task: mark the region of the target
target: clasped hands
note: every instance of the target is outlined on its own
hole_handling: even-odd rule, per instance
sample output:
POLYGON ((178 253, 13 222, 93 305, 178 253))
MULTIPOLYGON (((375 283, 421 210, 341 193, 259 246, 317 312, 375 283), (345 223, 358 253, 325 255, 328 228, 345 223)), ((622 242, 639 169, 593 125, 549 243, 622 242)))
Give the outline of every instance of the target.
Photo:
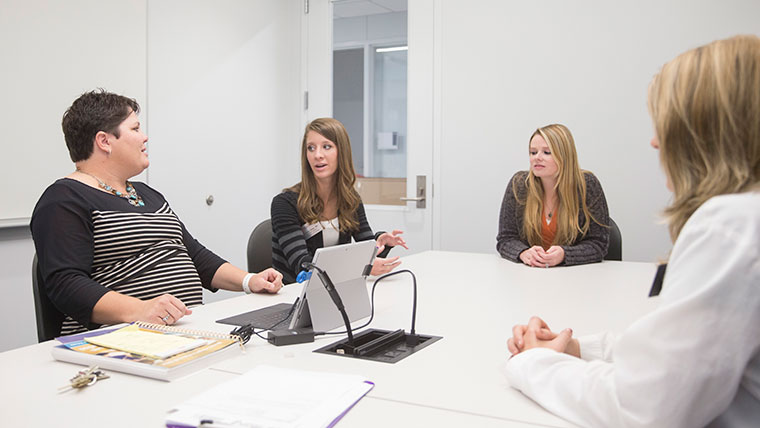
POLYGON ((523 251, 519 256, 520 260, 526 265, 534 267, 543 267, 547 268, 551 266, 556 266, 564 260, 565 256, 564 249, 560 246, 550 246, 549 250, 545 250, 540 246, 533 246, 523 251))
MULTIPOLYGON (((384 233, 379 236, 376 242, 378 246, 377 251, 378 254, 382 252, 386 245, 393 246, 401 246, 408 250, 405 240, 400 236, 403 232, 399 230, 394 230, 390 233, 384 233)), ((401 263, 398 256, 386 258, 376 257, 373 263, 373 267, 370 274, 376 276, 382 275, 391 271, 401 263)))
POLYGON ((552 349, 558 352, 566 353, 580 358, 580 347, 577 339, 572 338, 572 330, 568 328, 563 330, 558 333, 551 331, 548 325, 540 317, 532 316, 527 325, 515 325, 512 330, 513 336, 507 342, 509 351, 513 356, 523 351, 540 347, 552 349))

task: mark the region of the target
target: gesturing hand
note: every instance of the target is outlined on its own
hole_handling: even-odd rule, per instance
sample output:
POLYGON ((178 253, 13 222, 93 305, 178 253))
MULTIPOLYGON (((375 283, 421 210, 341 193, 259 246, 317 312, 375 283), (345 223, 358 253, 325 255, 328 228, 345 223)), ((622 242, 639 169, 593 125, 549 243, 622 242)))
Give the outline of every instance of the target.
MULTIPOLYGON (((390 233, 384 233, 379 236, 377 240, 378 247, 384 248, 386 245, 393 246, 401 246, 406 249, 408 248, 404 239, 400 235, 404 232, 399 230, 394 230, 390 233)), ((377 251, 380 252, 381 250, 377 251)))
POLYGON ((371 275, 377 276, 382 275, 391 271, 397 266, 401 263, 398 256, 394 257, 388 258, 381 258, 377 257, 374 259, 373 266, 371 271, 371 275))

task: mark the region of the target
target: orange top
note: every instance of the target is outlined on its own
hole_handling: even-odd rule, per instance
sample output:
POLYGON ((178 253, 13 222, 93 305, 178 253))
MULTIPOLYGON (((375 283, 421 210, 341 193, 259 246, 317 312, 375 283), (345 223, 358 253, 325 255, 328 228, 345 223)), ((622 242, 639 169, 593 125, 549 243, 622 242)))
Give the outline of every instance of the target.
POLYGON ((545 214, 542 217, 542 246, 544 250, 548 250, 551 246, 554 240, 556 233, 557 227, 557 223, 556 212, 550 219, 549 217, 550 221, 547 225, 547 218, 545 214))

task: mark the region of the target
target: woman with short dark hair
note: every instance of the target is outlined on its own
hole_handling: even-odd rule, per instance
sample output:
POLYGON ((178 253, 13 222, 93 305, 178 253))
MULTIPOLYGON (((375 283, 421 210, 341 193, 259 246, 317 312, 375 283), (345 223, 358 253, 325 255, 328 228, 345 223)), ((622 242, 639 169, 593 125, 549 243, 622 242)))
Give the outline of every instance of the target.
POLYGON ((277 292, 282 285, 281 274, 271 268, 257 274, 249 274, 231 265, 204 247, 192 237, 160 193, 143 183, 128 181, 150 166, 146 149, 147 136, 142 132, 138 118, 139 106, 134 99, 100 90, 84 93, 65 112, 62 123, 66 143, 77 170, 48 186, 34 209, 31 225, 44 291, 58 310, 62 320, 61 335, 92 329, 104 324, 139 321, 171 325, 192 311, 188 308, 202 304, 202 286, 214 292, 219 288, 235 291, 277 292))

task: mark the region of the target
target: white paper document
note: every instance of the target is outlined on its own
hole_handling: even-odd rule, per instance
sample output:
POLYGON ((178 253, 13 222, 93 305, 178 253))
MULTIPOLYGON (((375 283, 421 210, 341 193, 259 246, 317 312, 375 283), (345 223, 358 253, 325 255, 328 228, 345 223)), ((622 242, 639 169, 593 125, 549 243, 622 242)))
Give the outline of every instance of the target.
POLYGON ((331 427, 360 399, 375 386, 361 376, 287 369, 262 365, 230 381, 223 383, 176 406, 168 412, 165 426, 175 428, 196 427, 204 423, 216 427, 269 427, 273 428, 292 427, 331 427))

